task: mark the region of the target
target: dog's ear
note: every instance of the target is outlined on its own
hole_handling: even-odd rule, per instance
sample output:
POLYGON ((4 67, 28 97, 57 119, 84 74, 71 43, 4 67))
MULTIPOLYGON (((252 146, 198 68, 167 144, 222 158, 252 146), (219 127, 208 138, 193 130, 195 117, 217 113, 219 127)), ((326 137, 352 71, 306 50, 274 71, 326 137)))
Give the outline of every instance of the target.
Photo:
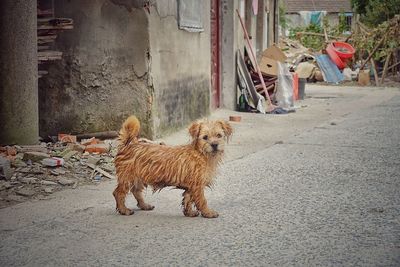
POLYGON ((227 122, 222 120, 218 120, 217 123, 220 124, 224 132, 224 133, 228 140, 229 139, 233 133, 233 129, 231 125, 227 122))
POLYGON ((197 139, 199 135, 200 129, 200 125, 202 124, 198 121, 194 122, 190 125, 188 130, 190 135, 193 139, 197 139))

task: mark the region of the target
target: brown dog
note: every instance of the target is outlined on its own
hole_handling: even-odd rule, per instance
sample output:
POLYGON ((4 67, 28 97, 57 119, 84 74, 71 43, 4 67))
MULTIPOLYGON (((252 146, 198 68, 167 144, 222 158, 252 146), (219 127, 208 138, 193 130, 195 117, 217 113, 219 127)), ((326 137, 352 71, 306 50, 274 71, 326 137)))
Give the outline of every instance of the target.
POLYGON ((149 185, 156 191, 168 186, 173 186, 184 190, 182 203, 184 216, 195 217, 201 212, 202 216, 209 218, 218 217, 218 213, 208 207, 204 194, 205 187, 210 186, 216 173, 216 168, 221 161, 224 150, 224 141, 232 135, 232 127, 226 121, 198 121, 191 124, 189 130, 192 140, 191 144, 174 147, 148 143, 139 143, 138 138, 140 124, 136 116, 130 116, 123 124, 119 135, 120 143, 115 161, 116 171, 118 178, 118 184, 113 193, 116 201, 116 208, 119 213, 125 215, 131 215, 134 211, 125 207, 125 198, 129 190, 136 199, 138 207, 143 210, 152 210, 154 206, 145 203, 142 193, 143 189, 149 185), (192 209, 193 203, 198 211, 192 209))

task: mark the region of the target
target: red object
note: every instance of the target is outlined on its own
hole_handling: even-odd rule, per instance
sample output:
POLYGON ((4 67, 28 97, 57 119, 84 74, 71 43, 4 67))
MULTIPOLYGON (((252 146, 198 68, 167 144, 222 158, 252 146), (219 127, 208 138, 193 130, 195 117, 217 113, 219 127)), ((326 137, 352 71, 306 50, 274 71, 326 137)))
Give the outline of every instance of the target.
POLYGON ((293 98, 294 100, 298 100, 299 99, 298 90, 298 75, 297 73, 293 73, 293 98))
POLYGON ((77 142, 77 138, 76 136, 67 134, 59 133, 58 135, 58 139, 60 142, 67 143, 75 143, 77 142))
POLYGON ((327 46, 326 50, 329 56, 332 60, 338 67, 339 69, 343 69, 345 68, 347 64, 347 60, 353 56, 355 52, 355 49, 349 44, 342 42, 332 42, 327 46))
POLYGON ((355 52, 355 50, 350 44, 343 42, 333 42, 329 45, 332 45, 334 50, 336 53, 341 59, 345 59, 352 58, 355 52))

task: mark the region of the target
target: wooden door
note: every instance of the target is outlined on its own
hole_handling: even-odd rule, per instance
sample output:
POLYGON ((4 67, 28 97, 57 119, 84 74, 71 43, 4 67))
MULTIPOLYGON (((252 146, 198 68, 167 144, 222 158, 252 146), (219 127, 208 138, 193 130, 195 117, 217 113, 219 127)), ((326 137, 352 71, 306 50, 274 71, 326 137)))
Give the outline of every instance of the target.
POLYGON ((210 24, 211 40, 211 100, 211 104, 212 108, 216 109, 216 108, 220 107, 220 4, 220 0, 210 0, 211 2, 210 14, 211 20, 210 24))

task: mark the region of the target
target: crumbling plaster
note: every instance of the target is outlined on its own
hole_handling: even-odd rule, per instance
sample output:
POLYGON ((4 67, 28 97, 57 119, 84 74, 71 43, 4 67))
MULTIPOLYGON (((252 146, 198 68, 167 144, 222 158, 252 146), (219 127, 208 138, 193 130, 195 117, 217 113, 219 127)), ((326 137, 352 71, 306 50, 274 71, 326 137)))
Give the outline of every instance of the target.
POLYGON ((58 17, 68 17, 74 19, 74 29, 60 34, 56 42, 56 48, 63 52, 63 59, 58 62, 50 63, 49 74, 40 79, 40 123, 42 135, 55 134, 60 131, 76 133, 115 130, 119 128, 123 119, 132 114, 137 115, 143 122, 144 135, 152 136, 151 115, 152 89, 147 85, 149 44, 148 31, 148 20, 144 9, 135 9, 129 10, 125 7, 108 0, 82 1, 73 1, 61 0, 55 2, 55 12, 58 17))
POLYGON ((142 121, 142 135, 152 138, 180 129, 197 118, 205 116, 210 113, 210 88, 211 84, 209 23, 210 19, 210 3, 205 0, 202 11, 204 32, 197 33, 187 32, 178 28, 176 0, 150 1, 148 8, 136 8, 144 1, 113 0, 73 1, 61 0, 56 2, 56 16, 74 18, 74 30, 61 33, 56 43, 57 48, 63 52, 63 58, 60 62, 52 63, 48 75, 40 80, 40 119, 42 135, 55 134, 60 131, 76 133, 119 129, 122 120, 133 113, 142 121))

